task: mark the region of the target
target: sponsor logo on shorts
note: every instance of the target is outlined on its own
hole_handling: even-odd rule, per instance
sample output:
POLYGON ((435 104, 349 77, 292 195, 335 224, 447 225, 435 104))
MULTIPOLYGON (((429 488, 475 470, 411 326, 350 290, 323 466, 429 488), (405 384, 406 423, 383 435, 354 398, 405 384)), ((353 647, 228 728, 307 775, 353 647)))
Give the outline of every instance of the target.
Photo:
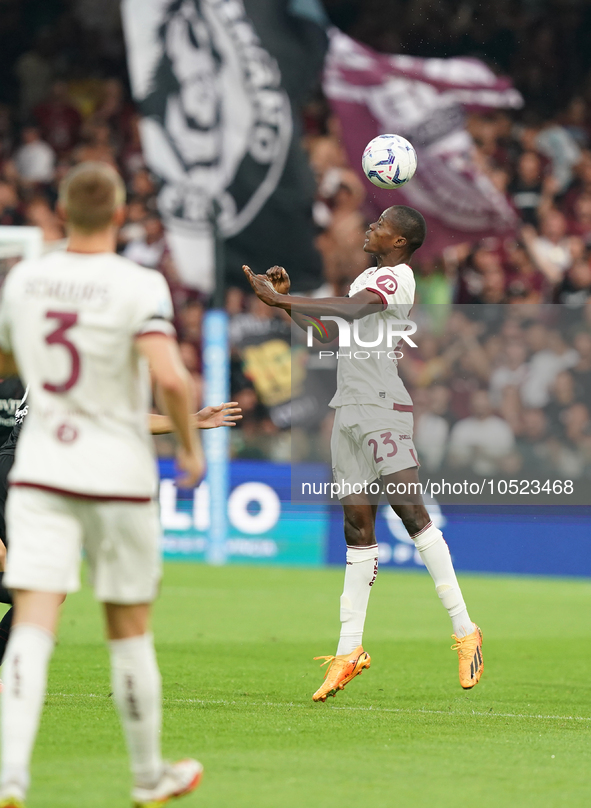
POLYGON ((402 434, 404 435, 399 435, 399 440, 411 440, 411 436, 410 435, 402 434))

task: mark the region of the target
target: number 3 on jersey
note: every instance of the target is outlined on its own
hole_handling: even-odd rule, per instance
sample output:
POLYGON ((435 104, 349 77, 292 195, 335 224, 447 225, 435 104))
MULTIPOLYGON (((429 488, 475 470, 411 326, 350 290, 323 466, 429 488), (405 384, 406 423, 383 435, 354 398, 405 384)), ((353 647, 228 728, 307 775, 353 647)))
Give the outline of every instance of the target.
POLYGON ((80 355, 77 348, 66 336, 66 332, 78 322, 78 314, 74 312, 68 312, 48 311, 45 315, 47 319, 54 319, 58 321, 59 325, 45 337, 45 342, 51 346, 62 346, 68 351, 71 362, 71 367, 69 375, 64 382, 57 384, 49 382, 44 382, 43 388, 52 393, 65 393, 75 385, 80 375, 80 355))

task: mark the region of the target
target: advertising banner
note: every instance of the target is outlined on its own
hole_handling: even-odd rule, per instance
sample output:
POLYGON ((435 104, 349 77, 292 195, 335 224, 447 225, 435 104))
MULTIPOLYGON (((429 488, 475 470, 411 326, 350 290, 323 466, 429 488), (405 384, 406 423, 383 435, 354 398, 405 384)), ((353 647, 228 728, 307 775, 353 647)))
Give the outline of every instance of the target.
MULTIPOLYGON (((289 464, 275 464, 259 461, 232 462, 230 469, 230 491, 227 503, 228 534, 224 554, 227 562, 305 566, 319 566, 325 562, 328 523, 328 506, 320 502, 319 507, 290 502, 291 468, 289 464)), ((170 459, 160 459, 160 509, 163 534, 162 543, 165 558, 198 561, 206 560, 208 550, 209 516, 209 493, 207 481, 194 490, 176 488, 174 462, 170 459)), ((320 483, 327 478, 328 470, 321 466, 311 466, 307 471, 308 476, 320 483)))
MULTIPOLYGON (((591 577, 591 507, 531 506, 499 506, 484 508, 471 505, 439 505, 435 499, 427 497, 426 504, 433 521, 443 532, 458 571, 471 572, 591 577)), ((229 535, 225 552, 229 563, 300 566, 345 565, 342 510, 338 504, 291 502, 291 465, 258 461, 235 461, 231 466, 228 508, 229 535)), ((208 517, 208 493, 206 483, 191 491, 176 489, 173 460, 160 460, 161 481, 160 498, 164 556, 169 560, 206 561, 208 517)), ((425 569, 401 522, 384 500, 378 508, 376 530, 381 568, 425 569)), ((300 475, 318 486, 330 481, 330 468, 321 464, 308 464, 300 469, 300 475)))

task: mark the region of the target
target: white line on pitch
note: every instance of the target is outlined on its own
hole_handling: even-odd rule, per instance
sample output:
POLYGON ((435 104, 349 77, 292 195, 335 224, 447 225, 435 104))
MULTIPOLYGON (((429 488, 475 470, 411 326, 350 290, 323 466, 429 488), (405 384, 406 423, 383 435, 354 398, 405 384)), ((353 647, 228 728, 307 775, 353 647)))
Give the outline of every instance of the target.
MULTIPOLYGON (((530 714, 521 714, 475 711, 475 710, 463 712, 444 710, 375 707, 326 705, 328 709, 342 711, 364 711, 378 713, 382 712, 402 714, 417 714, 440 715, 464 717, 486 717, 549 720, 576 721, 591 722, 591 717, 530 714)), ((210 705, 241 706, 246 704, 251 706, 280 708, 309 707, 308 703, 282 703, 226 700, 222 699, 216 700, 190 699, 173 699, 164 697, 163 701, 170 703, 210 705)), ((103 694, 83 694, 47 693, 48 697, 71 698, 108 698, 103 694)))

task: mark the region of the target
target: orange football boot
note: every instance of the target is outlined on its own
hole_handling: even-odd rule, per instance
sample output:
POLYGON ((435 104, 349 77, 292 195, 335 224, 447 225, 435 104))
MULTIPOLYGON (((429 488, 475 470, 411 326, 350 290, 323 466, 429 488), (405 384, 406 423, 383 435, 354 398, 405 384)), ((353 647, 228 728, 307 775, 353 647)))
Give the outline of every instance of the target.
POLYGON ((313 695, 313 700, 324 702, 328 696, 335 696, 338 690, 342 690, 353 678, 362 673, 363 669, 370 667, 370 658, 361 645, 349 654, 334 656, 321 656, 313 659, 317 660, 322 659, 326 661, 322 665, 329 665, 326 671, 323 684, 313 695))
POLYGON ((475 630, 470 634, 458 639, 457 635, 452 635, 452 639, 456 641, 450 648, 458 652, 459 662, 459 677, 462 688, 469 689, 475 686, 479 681, 483 671, 482 643, 483 643, 482 633, 479 627, 475 625, 475 630))

